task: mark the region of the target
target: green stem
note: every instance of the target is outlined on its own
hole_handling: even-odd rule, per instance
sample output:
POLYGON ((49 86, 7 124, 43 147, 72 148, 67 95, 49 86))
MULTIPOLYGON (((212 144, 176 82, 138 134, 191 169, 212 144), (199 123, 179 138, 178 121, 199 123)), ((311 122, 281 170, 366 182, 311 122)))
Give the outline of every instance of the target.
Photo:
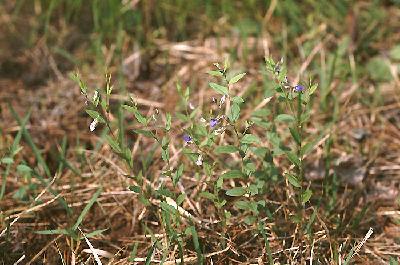
POLYGON ((302 112, 302 92, 300 91, 297 98, 298 99, 297 104, 297 115, 296 120, 297 124, 297 129, 299 136, 299 141, 297 145, 297 156, 300 161, 300 166, 297 167, 297 171, 299 180, 301 184, 299 196, 299 203, 298 203, 300 218, 300 228, 299 232, 300 244, 300 255, 302 265, 303 263, 303 256, 302 252, 303 248, 303 229, 304 209, 304 205, 302 201, 303 187, 304 173, 303 158, 301 153, 302 145, 303 131, 301 118, 302 112))

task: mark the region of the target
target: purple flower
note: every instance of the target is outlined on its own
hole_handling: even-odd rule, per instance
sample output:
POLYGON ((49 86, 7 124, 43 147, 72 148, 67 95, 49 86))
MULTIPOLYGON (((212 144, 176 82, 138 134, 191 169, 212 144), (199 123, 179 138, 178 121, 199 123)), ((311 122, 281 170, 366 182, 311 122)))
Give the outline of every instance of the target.
POLYGON ((191 143, 192 141, 192 137, 187 134, 186 133, 183 137, 183 139, 185 142, 186 143, 191 143))
POLYGON ((298 86, 297 84, 294 88, 295 92, 300 92, 304 91, 304 86, 298 84, 298 86))
POLYGON ((213 128, 218 124, 218 120, 214 118, 213 117, 210 121, 210 127, 213 128))

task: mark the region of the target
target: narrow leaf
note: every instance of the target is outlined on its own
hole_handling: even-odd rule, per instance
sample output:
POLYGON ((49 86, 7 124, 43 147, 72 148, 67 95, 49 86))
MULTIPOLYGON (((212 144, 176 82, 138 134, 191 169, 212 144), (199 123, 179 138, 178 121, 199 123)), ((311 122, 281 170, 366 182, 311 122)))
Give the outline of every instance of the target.
POLYGON ((301 196, 302 202, 303 204, 307 203, 310 199, 312 195, 312 191, 308 189, 304 191, 301 196))
POLYGON ((301 183, 299 181, 296 177, 297 176, 295 176, 291 174, 287 174, 286 176, 290 184, 294 186, 295 187, 299 188, 301 187, 301 183))
POLYGON ((231 196, 241 196, 245 194, 246 194, 246 190, 242 187, 237 187, 230 189, 226 191, 226 195, 231 196))
POLYGON ((209 83, 209 86, 214 89, 217 93, 228 95, 228 88, 224 86, 218 85, 220 84, 213 83, 209 83))
POLYGON ((66 235, 68 234, 68 231, 65 229, 56 229, 52 230, 47 230, 35 231, 36 234, 47 235, 63 234, 66 235))
POLYGON ((229 120, 233 123, 234 122, 239 119, 240 113, 240 107, 237 103, 233 103, 235 104, 232 104, 230 111, 228 115, 229 120))
POLYGON ((295 118, 292 116, 288 114, 279 114, 275 119, 276 122, 291 122, 295 121, 295 118))
POLYGON ((215 149, 215 153, 219 154, 226 153, 233 153, 238 151, 239 149, 235 146, 231 145, 227 145, 225 146, 219 146, 215 149))
POLYGON ((140 129, 137 129, 133 130, 135 133, 144 135, 145 136, 151 138, 156 138, 154 134, 150 131, 140 129))
POLYGON ((92 119, 96 119, 97 121, 101 123, 105 123, 105 120, 104 119, 99 112, 92 110, 86 110, 86 112, 92 119))
POLYGON ((301 165, 301 163, 298 157, 292 152, 286 152, 286 154, 288 158, 292 163, 298 167, 302 166, 301 165))
POLYGON ((107 141, 113 150, 118 153, 121 153, 121 148, 120 146, 111 136, 107 135, 105 137, 107 141))
POLYGON ((240 74, 239 74, 230 79, 229 82, 230 85, 235 83, 237 82, 246 75, 246 73, 242 73, 240 74))
POLYGON ((216 195, 213 194, 209 192, 204 191, 206 192, 201 192, 199 195, 202 197, 212 200, 216 200, 217 199, 216 195))
POLYGON ((208 74, 214 76, 218 76, 219 77, 223 76, 223 73, 220 71, 208 71, 208 74))
POLYGON ((301 144, 301 138, 298 132, 295 128, 291 127, 289 129, 292 136, 296 143, 299 145, 301 144))
POLYGON ((256 136, 251 134, 246 134, 246 136, 245 134, 241 140, 241 143, 244 144, 260 143, 260 139, 256 136))
POLYGON ((101 193, 102 191, 102 187, 100 187, 94 194, 88 203, 84 208, 78 218, 76 222, 72 228, 72 230, 76 230, 78 227, 82 222, 85 217, 89 211, 90 209, 96 201, 98 197, 101 193))
POLYGON ((141 193, 141 188, 139 186, 131 185, 129 186, 129 190, 130 190, 136 193, 141 193))

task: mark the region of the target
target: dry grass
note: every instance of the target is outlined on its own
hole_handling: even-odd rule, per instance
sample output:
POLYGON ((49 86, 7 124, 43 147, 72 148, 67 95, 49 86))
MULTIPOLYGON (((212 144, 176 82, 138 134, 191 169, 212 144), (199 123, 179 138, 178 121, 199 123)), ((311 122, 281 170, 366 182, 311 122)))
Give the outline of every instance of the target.
MULTIPOLYGON (((167 233, 159 222, 159 201, 153 199, 150 206, 144 208, 135 194, 126 188, 136 182, 126 177, 128 170, 107 144, 102 144, 101 135, 90 133, 88 129, 89 120, 84 114, 84 102, 76 85, 69 79, 66 71, 60 70, 44 42, 39 42, 36 46, 20 55, 18 60, 25 62, 33 58, 46 65, 50 77, 45 84, 34 86, 17 78, 0 78, 1 129, 0 150, 3 157, 20 128, 6 103, 10 103, 22 118, 29 108, 33 112, 26 127, 53 174, 46 186, 34 177, 28 182, 13 169, 7 177, 5 197, 0 201, 1 213, 0 259, 5 264, 61 264, 61 259, 67 264, 100 264, 94 258, 93 249, 104 264, 132 264, 127 260, 134 244, 139 243, 136 262, 143 263, 156 238, 164 246, 168 242, 167 233), (80 227, 85 235, 97 229, 107 229, 103 234, 77 242, 64 235, 38 235, 33 231, 64 228, 71 226, 99 187, 104 188, 80 227), (68 147, 64 157, 70 166, 58 171, 62 137, 67 139, 68 147), (34 187, 27 190, 24 201, 12 197, 20 187, 34 187), (56 200, 63 197, 74 213, 69 216, 56 200), (56 196, 49 191, 49 187, 59 192, 56 196)), ((332 205, 309 206, 305 209, 307 222, 316 210, 312 230, 313 238, 308 240, 296 238, 296 225, 289 221, 295 206, 292 188, 288 183, 274 187, 272 193, 263 195, 274 215, 274 220, 265 217, 265 227, 275 261, 281 264, 298 262, 300 241, 305 245, 304 253, 317 264, 331 264, 337 249, 343 260, 355 242, 361 242, 370 227, 375 231, 354 256, 355 264, 387 264, 389 257, 400 258, 400 210, 399 206, 400 154, 400 89, 398 64, 392 61, 392 80, 381 83, 372 82, 368 76, 362 77, 354 83, 350 78, 334 78, 328 88, 329 93, 335 95, 337 102, 329 102, 324 113, 318 103, 314 104, 312 125, 307 130, 310 135, 318 134, 333 114, 331 110, 337 105, 337 119, 307 158, 307 175, 316 198, 324 196, 323 186, 325 147, 332 140, 330 171, 338 173, 337 200, 330 214, 325 213, 332 205)), ((234 49, 239 56, 232 68, 247 71, 246 79, 235 89, 239 95, 249 95, 248 102, 241 115, 249 117, 255 109, 273 107, 274 99, 263 100, 262 90, 263 79, 259 72, 265 55, 277 57, 281 53, 271 37, 274 33, 266 30, 261 37, 242 39, 238 37, 208 38, 182 42, 154 40, 151 59, 145 49, 124 53, 123 70, 126 92, 119 90, 112 99, 113 103, 126 100, 129 92, 134 94, 142 112, 151 115, 159 109, 163 120, 163 113, 176 111, 179 100, 175 88, 177 82, 195 88, 191 103, 207 111, 212 94, 209 89, 207 73, 213 63, 225 57, 229 49, 234 49)), ((207 264, 263 264, 268 261, 264 241, 255 225, 244 225, 243 218, 233 206, 233 200, 229 197, 227 207, 234 213, 225 231, 221 231, 218 215, 215 208, 210 202, 199 197, 199 193, 207 189, 209 180, 185 173, 175 191, 188 194, 180 209, 183 227, 189 223, 187 214, 197 221, 196 227, 207 264), (222 249, 219 242, 224 233, 228 245, 222 249)), ((312 39, 320 39, 305 51, 299 47, 299 59, 292 61, 292 81, 329 66, 327 56, 342 38, 330 33, 326 25, 320 24, 314 32, 300 35, 293 46, 301 47, 312 39)), ((137 160, 152 152, 154 146, 151 140, 128 133, 138 126, 134 124, 127 128, 127 136, 135 142, 132 152, 137 160)), ((172 166, 181 162, 182 145, 180 137, 185 124, 174 122, 170 146, 172 166)), ((159 187, 161 183, 173 189, 171 181, 160 174, 164 166, 157 160, 151 163, 148 171, 150 187, 159 187)), ((120 69, 111 63, 114 53, 112 48, 105 48, 103 52, 117 88, 120 84, 117 78, 120 69)), ((15 163, 25 161, 32 166, 37 162, 31 148, 24 142, 24 149, 15 158, 15 163)), ((81 69, 83 75, 93 87, 102 85, 103 78, 89 69, 81 69)), ((194 244, 186 243, 184 262, 190 264, 198 262, 194 244)), ((163 249, 155 248, 151 263, 162 263, 163 249)), ((178 249, 167 253, 164 264, 175 264, 178 249)), ((289 167, 285 161, 275 158, 274 164, 283 170, 289 167)), ((160 150, 156 149, 154 157, 160 157, 160 150)), ((351 50, 346 63, 351 64, 351 50)), ((400 40, 398 33, 393 42, 400 40)), ((36 68, 29 73, 36 75, 36 68)), ((228 134, 223 141, 230 141, 228 134)), ((262 137, 261 131, 253 131, 262 137)), ((271 19, 268 11, 266 21, 271 19)))

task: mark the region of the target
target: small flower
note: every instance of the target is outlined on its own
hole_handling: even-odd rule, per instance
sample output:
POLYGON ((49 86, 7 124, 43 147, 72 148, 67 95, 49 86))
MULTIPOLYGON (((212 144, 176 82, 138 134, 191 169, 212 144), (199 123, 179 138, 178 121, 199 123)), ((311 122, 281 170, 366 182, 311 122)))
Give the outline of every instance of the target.
POLYGON ((298 84, 298 85, 295 86, 294 89, 295 92, 300 92, 304 91, 304 86, 298 84))
POLYGON ((221 107, 224 103, 226 99, 226 95, 225 94, 221 97, 220 101, 219 106, 220 109, 221 107))
POLYGON ((95 129, 98 123, 98 120, 96 119, 94 119, 91 123, 89 127, 91 132, 93 132, 95 129))
POLYGON ((95 102, 98 98, 99 94, 97 90, 95 90, 92 101, 95 102))
POLYGON ((213 128, 218 124, 218 120, 214 118, 213 117, 210 121, 210 127, 213 128))
POLYGON ((194 111, 195 107, 190 101, 189 103, 189 107, 192 111, 193 109, 194 111))
POLYGON ((201 153, 198 157, 197 162, 196 160, 196 165, 201 166, 203 163, 203 159, 201 153))
POLYGON ((223 127, 219 128, 213 132, 215 133, 213 134, 217 135, 222 134, 225 130, 225 128, 223 127))
POLYGON ((192 142, 192 137, 187 134, 186 133, 183 137, 183 140, 186 141, 184 142, 188 144, 192 142))

